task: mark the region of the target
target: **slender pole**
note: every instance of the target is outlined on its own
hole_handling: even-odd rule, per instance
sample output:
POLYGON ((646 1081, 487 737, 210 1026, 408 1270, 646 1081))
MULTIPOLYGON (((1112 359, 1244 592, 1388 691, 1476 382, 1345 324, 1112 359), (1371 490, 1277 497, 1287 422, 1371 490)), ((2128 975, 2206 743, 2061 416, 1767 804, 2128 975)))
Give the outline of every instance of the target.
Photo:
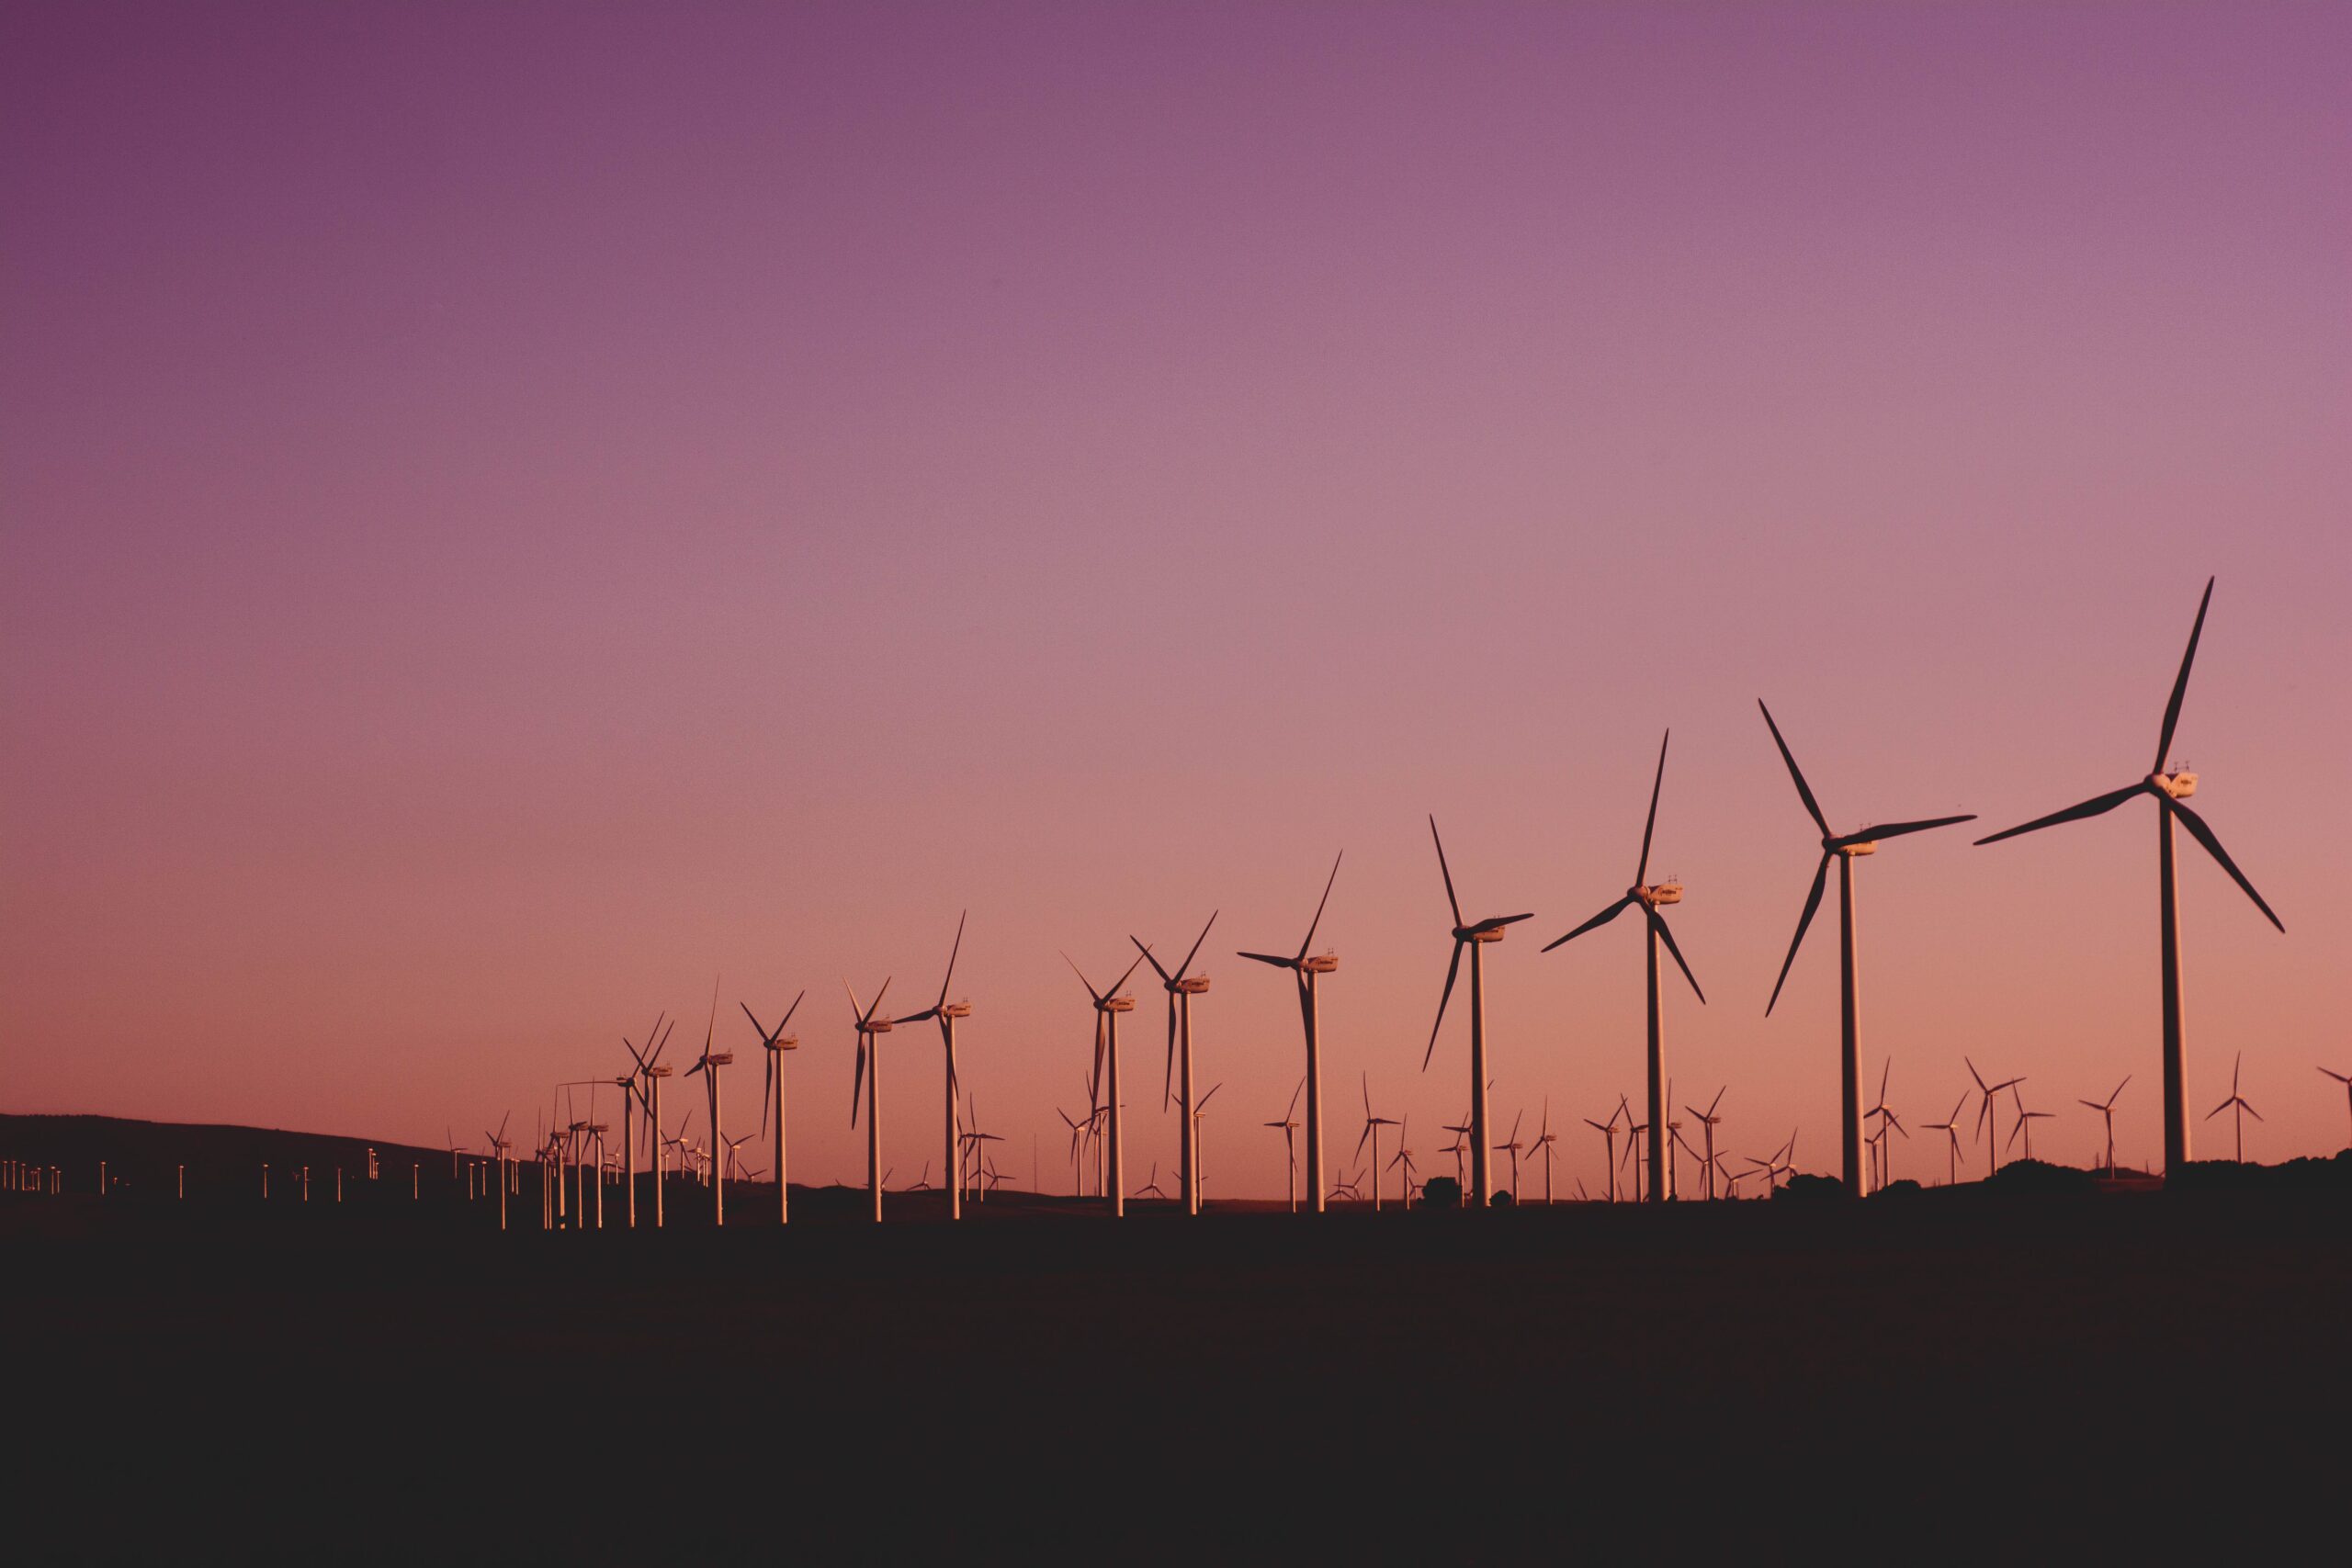
POLYGON ((1484 1211, 1492 1200, 1489 1117, 1482 953, 1484 943, 1470 942, 1471 1066, 1473 1104, 1471 1164, 1473 1182, 1471 1207, 1484 1211))
POLYGON ((878 1224, 883 1216, 882 1176, 878 1100, 879 1073, 878 1037, 869 1037, 868 1043, 868 1141, 869 1192, 872 1221, 878 1224))
POLYGON ((720 1073, 717 1065, 709 1066, 711 1126, 713 1142, 712 1161, 712 1177, 715 1224, 724 1226, 724 1186, 725 1162, 728 1151, 722 1129, 720 1073))
POLYGON ((2160 874, 2159 914, 2163 998, 2162 1006, 2165 1174, 2168 1179, 2190 1161, 2189 1126, 2185 1096, 2185 1046, 2182 1020, 2173 811, 2159 806, 2160 874))
POLYGON ((1198 1127, 1193 1116, 1193 1054, 1190 1023, 1190 993, 1180 991, 1177 996, 1181 1058, 1180 1072, 1181 1113, 1180 1176, 1185 1213, 1197 1216, 1201 1207, 1197 1147, 1198 1127))
POLYGON ((1840 905, 1841 1098, 1840 1140, 1844 1182, 1849 1195, 1860 1197, 1868 1190, 1862 1167, 1862 1113, 1860 1072, 1853 858, 1842 852, 1838 855, 1840 905))
POLYGON ((664 1218, 663 1178, 664 1163, 662 1153, 661 1089, 662 1077, 655 1076, 650 1077, 650 1102, 649 1113, 651 1121, 650 1134, 653 1141, 652 1176, 653 1198, 653 1226, 662 1228, 664 1218))
POLYGON ((629 1088, 623 1084, 623 1134, 624 1155, 624 1212, 626 1228, 634 1229, 636 1224, 636 1203, 632 1105, 629 1088))
POLYGON ((1109 1122, 1107 1181, 1112 1217, 1124 1217, 1123 1118, 1121 1098, 1118 1040, 1118 1012, 1110 1010, 1106 1013, 1107 1031, 1109 1122))
POLYGON ((774 1110, 775 1120, 774 1158, 779 1204, 779 1225, 788 1223, 788 1182, 786 1160, 786 1156, 785 1063, 783 1052, 779 1049, 775 1051, 775 1086, 774 1110))
POLYGON ((1319 1214, 1327 1212, 1323 1171, 1323 1135, 1319 1063, 1319 1027, 1315 971, 1306 969, 1303 976, 1305 1029, 1306 1050, 1306 1086, 1307 1196, 1311 1213, 1319 1214))
POLYGON ((945 1109, 944 1130, 945 1150, 942 1169, 954 1172, 953 1178, 945 1182, 948 1218, 952 1221, 962 1218, 963 1201, 963 1168, 960 1156, 959 1130, 956 1098, 957 1079, 953 1016, 943 1015, 940 1020, 945 1046, 945 1109))
POLYGON ((1667 1191, 1664 1077, 1657 929, 1654 914, 1645 922, 1647 1019, 1648 1175, 1646 1195, 1650 1201, 1663 1201, 1667 1191))

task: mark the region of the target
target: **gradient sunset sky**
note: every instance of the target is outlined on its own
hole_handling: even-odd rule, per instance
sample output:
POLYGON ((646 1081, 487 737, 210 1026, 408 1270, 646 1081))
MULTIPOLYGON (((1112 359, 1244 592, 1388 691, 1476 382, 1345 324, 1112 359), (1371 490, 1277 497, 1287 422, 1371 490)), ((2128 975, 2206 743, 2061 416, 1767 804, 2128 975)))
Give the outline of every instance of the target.
MULTIPOLYGON (((2153 808, 1978 850, 1968 840, 2140 777, 2205 578, 2220 577, 2176 752, 2204 776, 2197 805, 2287 923, 2282 938, 2183 840, 2191 1108, 2218 1103, 2242 1050, 2257 1158, 2341 1147, 2352 1049, 2352 7, 2101 6, 8 6, 0 45, 0 1108, 269 1124, 437 1143, 627 1063, 618 1040, 668 1008, 698 1040, 715 973, 736 1131, 754 1124, 758 1070, 737 999, 769 1016, 806 986, 793 1081, 796 1179, 860 1179, 843 979, 926 1005, 965 906, 966 1075, 1012 1168, 1064 1182, 1057 1106, 1082 1105, 1091 1017, 1058 948, 1104 979, 1137 936, 1178 950, 1220 908, 1198 1020, 1211 1193, 1274 1195, 1300 1038, 1286 979, 1231 952, 1296 947, 1334 852, 1348 851, 1322 933, 1343 962, 1323 992, 1335 1149, 1356 1142, 1361 1072, 1430 1170, 1466 1098, 1466 1008, 1419 1071, 1449 946, 1425 813, 1438 814, 1468 915, 1538 911, 1489 957, 1497 1119, 1552 1107, 1563 1190, 1601 1180, 1594 1117, 1641 1089, 1641 942, 1630 921, 1539 955, 1628 882, 1660 730, 1673 726, 1655 864, 1689 884, 1673 924, 1711 1001, 1667 993, 1677 1101, 1724 1097, 1727 1146, 1835 1163, 1835 921, 1818 923, 1772 1019, 1762 1011, 1818 850, 1754 705, 1769 700, 1836 826, 1973 810, 1983 823, 1895 844, 1860 868, 1867 1073, 1893 1056, 1898 1175, 1941 1175, 1932 1134, 1978 1065, 2027 1081, 2041 1154, 2082 1162, 2118 1078, 2121 1156, 2160 1153, 2153 808)), ((908 1182, 937 1145, 940 1051, 928 1028, 885 1049, 886 1156, 908 1182)), ((1129 1184, 1174 1161, 1155 987, 1128 1022, 1129 1184)))

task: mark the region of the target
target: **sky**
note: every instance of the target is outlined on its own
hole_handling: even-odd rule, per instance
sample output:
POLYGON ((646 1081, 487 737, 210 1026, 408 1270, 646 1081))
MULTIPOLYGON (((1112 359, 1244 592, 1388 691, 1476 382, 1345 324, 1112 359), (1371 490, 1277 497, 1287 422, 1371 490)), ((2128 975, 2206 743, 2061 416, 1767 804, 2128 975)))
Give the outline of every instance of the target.
MULTIPOLYGON (((1659 739, 1671 727, 1654 865, 1689 887, 1670 920, 1709 999, 1668 987, 1663 1027, 1679 1104, 1723 1098, 1724 1146, 1835 1168, 1837 927, 1826 914, 1764 1016, 1818 848, 1755 705, 1767 699, 1835 825, 1975 811, 1976 826, 1894 842, 1859 868, 1863 1055, 1912 1129, 1894 1174, 1941 1176, 1935 1134, 1977 1065, 2025 1079, 2041 1155, 2086 1161, 2117 1080, 2119 1156, 2161 1155, 2153 807, 1977 850, 1968 840, 2142 777, 2203 582, 2220 580, 2174 752, 2203 776, 2196 805, 2286 922, 2280 936, 2185 838, 2181 896, 2192 1111, 2221 1102, 2242 1052, 2250 1158, 2341 1147, 2352 1058, 2352 834, 2335 792, 2351 771, 2352 12, 2333 6, 12 6, 0 22, 0 1106, 463 1142, 628 1059, 620 1043, 668 1010, 682 1069, 718 979, 718 1042, 757 1062, 739 1002, 769 1018, 805 987, 790 1077, 795 1180, 863 1179, 845 981, 910 1012, 933 999, 960 910, 963 1072, 1009 1170, 1067 1185, 1058 1108, 1083 1105, 1092 1014, 1062 950, 1102 983, 1146 940, 1177 952, 1216 910, 1195 1021, 1210 1198, 1282 1191, 1281 1116, 1304 1055, 1287 978, 1232 952, 1296 949, 1333 856, 1324 1078, 1336 1159, 1356 1143, 1365 1084, 1431 1172, 1469 1090, 1463 998, 1422 1070, 1451 926, 1425 818, 1436 814, 1468 916, 1535 911, 1487 956, 1495 1117, 1559 1132, 1558 1190, 1602 1185, 1599 1118, 1643 1084, 1642 939, 1630 920, 1541 953, 1631 880, 1659 739)), ((928 1028, 893 1036, 881 1056, 885 1158, 906 1185, 940 1142, 941 1051, 928 1028)), ((1156 988, 1125 1025, 1130 1187, 1175 1161, 1156 988)), ((756 1122, 757 1065, 728 1077, 729 1131, 756 1122)), ((2227 1153, 2228 1119, 2197 1123, 2199 1155, 2227 1153)))

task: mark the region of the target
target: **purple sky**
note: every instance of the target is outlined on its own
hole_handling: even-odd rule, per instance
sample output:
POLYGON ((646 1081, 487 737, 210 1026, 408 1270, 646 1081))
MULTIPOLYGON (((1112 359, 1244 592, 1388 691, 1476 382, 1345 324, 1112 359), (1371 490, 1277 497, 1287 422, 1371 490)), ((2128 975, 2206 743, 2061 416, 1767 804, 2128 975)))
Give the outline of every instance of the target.
MULTIPOLYGON (((2351 769, 2352 12, 2341 7, 400 6, 15 6, 0 17, 0 1074, 7 1108, 259 1122, 432 1141, 623 1063, 617 1034, 722 995, 769 1014, 802 985, 795 1177, 855 1175, 843 975, 921 1006, 967 904, 967 1077, 1017 1162, 1082 1090, 1090 1019, 1057 947, 1102 977, 1135 932, 1172 945, 1222 907, 1199 1023, 1214 1189, 1273 1193, 1299 1046, 1285 981, 1230 950, 1295 946, 1335 849, 1328 1092, 1351 1146, 1359 1072, 1431 1156, 1464 1098, 1464 1021, 1418 1071, 1447 950, 1424 812, 1437 812, 1472 912, 1540 911, 1492 956, 1496 1109, 1577 1126, 1559 1180, 1600 1181, 1599 1143, 1576 1122, 1640 1087, 1640 943, 1631 925, 1537 954, 1625 885, 1660 728, 1675 726, 1657 854, 1691 889, 1675 927, 1713 1001, 1668 1000, 1679 1100, 1728 1085, 1726 1143, 1829 1168, 1836 1099, 1834 925, 1818 926, 1772 1020, 1761 1016, 1816 850, 1753 704, 1768 698, 1837 824, 1971 809, 2000 828, 2138 776, 2205 576, 2221 578, 2177 750, 2207 780, 2198 803, 2289 926, 2279 938, 2200 856, 2183 875, 2192 1099, 2201 1115, 2243 1049, 2261 1158, 2338 1147, 2346 1110, 2314 1062, 2351 1070, 2352 838, 2335 792, 2351 769)), ((1966 1051, 2055 1111, 2041 1152, 2086 1158, 2100 1099, 2124 1073, 2123 1157, 2156 1155, 2154 845, 2143 809, 1984 851, 1958 832, 1896 844, 1862 869, 1865 1050, 1915 1127, 1951 1110, 1966 1051)), ((937 1045, 925 1034, 885 1056, 887 1152, 906 1181, 936 1142, 937 1045)), ((1174 1158, 1173 1119, 1131 1090, 1131 1183, 1174 1158)), ((1138 993, 1129 1082, 1159 1077, 1159 995, 1138 993)), ((1941 1170, 1926 1137, 1898 1149, 1898 1174, 1941 1170)))

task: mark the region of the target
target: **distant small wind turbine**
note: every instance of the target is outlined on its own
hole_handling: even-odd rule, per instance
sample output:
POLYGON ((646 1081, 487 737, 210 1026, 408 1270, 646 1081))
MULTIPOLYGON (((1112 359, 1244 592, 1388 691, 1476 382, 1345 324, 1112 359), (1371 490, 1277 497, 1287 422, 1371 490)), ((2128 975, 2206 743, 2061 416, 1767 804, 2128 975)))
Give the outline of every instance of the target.
MULTIPOLYGON (((706 1077, 710 1132, 715 1142, 723 1140, 719 1069, 733 1063, 733 1053, 715 1051, 714 1044, 716 1007, 719 982, 715 976, 713 998, 705 1051, 685 1075, 690 1077, 698 1074, 706 1077)), ((714 1201, 714 1224, 724 1226, 724 1170, 722 1165, 714 1164, 711 1182, 714 1201)))
POLYGON ((1388 1169, 1401 1168, 1400 1190, 1400 1206, 1410 1208, 1416 1166, 1413 1150, 1404 1143, 1408 1133, 1409 1115, 1400 1122, 1399 1146, 1389 1162, 1388 1169))
POLYGON ((2010 1144, 2014 1145, 2021 1134, 2024 1140, 2024 1159, 2032 1161, 2030 1121, 2052 1118, 2052 1113, 2031 1111, 2023 1106, 2021 1094, 2013 1088, 2012 1092, 2017 1121, 2012 1130, 2010 1144))
POLYGON ((1703 1162, 1706 1171, 1706 1197, 1710 1201, 1715 1198, 1715 1179, 1717 1168, 1714 1145, 1715 1131, 1722 1119, 1715 1112, 1728 1086, 1722 1087, 1704 1112, 1686 1105, 1685 1110, 1697 1120, 1703 1129, 1704 1154, 1703 1162))
POLYGON ((1975 1135, 1984 1137, 1989 1130, 1991 1136, 1988 1140, 1988 1178, 1997 1172, 2001 1146, 1997 1138, 1996 1096, 2005 1089, 2014 1091, 2025 1079, 2024 1075, 1989 1085, 1973 1066, 1973 1061, 1964 1055, 1963 1059, 1982 1098, 1975 1135))
POLYGON ((1362 1084, 1365 1114, 1365 1122, 1352 1158, 1362 1158, 1367 1140, 1371 1143, 1372 1152, 1371 1170, 1374 1174, 1371 1200, 1372 1210, 1375 1213, 1379 1211, 1381 1162, 1380 1128, 1397 1124, 1394 1120, 1374 1115, 1369 1099, 1368 1074, 1363 1076, 1362 1084))
POLYGON ((1909 1134, 1900 1122, 1899 1116, 1887 1106, 1885 1098, 1891 1069, 1891 1056, 1883 1066, 1882 1083, 1876 1103, 1867 1114, 1881 1123, 1874 1136, 1879 1146, 1877 1185, 1880 1189, 1892 1184, 1891 1156, 1892 1151, 1891 1134, 1899 1134, 1907 1139, 1909 1134))
POLYGON ((1965 1105, 1967 1096, 1964 1091, 1946 1122, 1923 1124, 1925 1130, 1947 1132, 1948 1140, 1948 1185, 1957 1185, 1957 1165, 1964 1160, 1957 1133, 1957 1118, 1965 1105))
POLYGON ((2114 1140, 2112 1118, 2115 1102, 2130 1080, 2129 1074, 2105 1101, 2098 1102, 2083 1100, 2079 1102, 2101 1114, 2105 1124, 2105 1163, 2108 1178, 2112 1180, 2115 1175, 2114 1140))
POLYGON ((1531 1149, 1541 1153, 1544 1163, 1544 1205, 1551 1206, 1554 1201, 1553 1169, 1554 1149, 1558 1135, 1550 1133, 1548 1122, 1548 1095, 1544 1101, 1542 1121, 1538 1135, 1531 1145, 1531 1149))
POLYGON ((745 1003, 738 1003, 760 1038, 764 1062, 761 1131, 764 1134, 772 1115, 775 1126, 774 1168, 777 1179, 779 1224, 787 1224, 789 1218, 785 1054, 798 1049, 797 1038, 784 1032, 807 992, 803 987, 772 1032, 762 1024, 745 1003))
POLYGON ((1164 1200, 1168 1196, 1157 1182, 1157 1161, 1152 1166, 1149 1179, 1130 1195, 1139 1199, 1147 1194, 1164 1200))
POLYGON ((1684 889, 1678 878, 1649 886, 1645 879, 1670 730, 1662 742, 1634 883, 1619 900, 1544 947, 1545 953, 1611 920, 1626 909, 1640 905, 1645 917, 1647 963, 1647 1118, 1645 1124, 1648 1151, 1648 1200, 1663 1201, 1667 1191, 1666 1091, 1657 949, 1661 939, 1702 1006, 1706 1000, 1658 909, 1679 902, 1684 889))
POLYGON ((879 1118, 878 1036, 891 1031, 892 1021, 876 1016, 891 983, 888 976, 871 1004, 861 1006, 854 991, 844 977, 843 986, 852 1005, 856 1040, 851 1126, 856 1127, 861 1089, 865 1093, 866 1104, 868 1184, 872 1221, 882 1222, 886 1170, 881 1162, 879 1118))
POLYGON ((1222 1085, 1221 1081, 1203 1095, 1193 1107, 1189 1120, 1193 1134, 1193 1213, 1205 1201, 1204 1129, 1203 1125, 1208 1104, 1222 1085))
POLYGON ((1625 1114, 1623 1099, 1621 1095, 1621 1104, 1605 1123, 1584 1117, 1585 1122, 1604 1136, 1606 1151, 1606 1201, 1617 1202, 1616 1176, 1618 1162, 1615 1140, 1619 1130, 1618 1122, 1620 1115, 1625 1114))
POLYGON ((2252 1114, 2259 1122, 2265 1120, 2242 1096, 2239 1090, 2239 1077, 2242 1062, 2242 1051, 2233 1063, 2231 1096, 2207 1115, 2209 1121, 2225 1110, 2234 1110, 2235 1148, 2233 1158, 2236 1163, 2243 1164, 2243 1122, 2245 1114, 2252 1114))
POLYGON ((1519 1136, 1523 1119, 1523 1110, 1516 1114, 1510 1135, 1504 1142, 1494 1145, 1494 1152, 1507 1152, 1510 1157, 1510 1190, 1514 1205, 1520 1202, 1519 1159, 1523 1147, 1519 1136))
POLYGON ((1311 1173, 1309 1199, 1312 1211, 1320 1214, 1327 1206, 1322 1187, 1323 1126, 1320 1085, 1319 1030, 1316 984, 1318 976, 1335 972, 1340 963, 1334 952, 1310 957, 1308 953, 1345 851, 1337 855, 1323 895, 1297 954, 1289 956, 1241 951, 1238 955, 1292 972, 1305 1031, 1306 1066, 1307 1163, 1311 1173))
POLYGON ((1178 1089, 1180 1114, 1180 1184, 1185 1213, 1196 1216, 1200 1211, 1196 1117, 1193 1084, 1192 998, 1209 990, 1210 976, 1192 974, 1191 966, 1218 914, 1214 910, 1182 963, 1172 973, 1159 964, 1148 946, 1131 935, 1131 940, 1160 978, 1168 997, 1168 1063, 1163 1083, 1163 1111, 1168 1106, 1171 1078, 1178 1089))
POLYGON ((1135 1007, 1133 998, 1119 992, 1147 954, 1140 954, 1108 989, 1098 993, 1066 952, 1063 955, 1088 992, 1095 1012, 1095 1064, 1094 1085, 1106 1090, 1106 1098, 1096 1102, 1098 1111, 1108 1111, 1107 1170, 1104 1185, 1113 1218, 1124 1216, 1122 1122, 1123 1118, 1116 1019, 1135 1007))
POLYGON ((1302 1078, 1283 1118, 1264 1123, 1268 1128, 1278 1129, 1283 1132, 1289 1176, 1286 1184, 1286 1196, 1291 1213, 1295 1213, 1298 1208, 1297 1154, 1295 1144, 1295 1134, 1300 1125, 1295 1116, 1299 1098, 1306 1080, 1302 1078))
POLYGON ((2177 911, 2173 824, 2177 819, 2281 933, 2282 923, 2228 855, 2205 820, 2184 803, 2197 792, 2198 775, 2166 762, 2213 587, 2210 577, 2164 716, 2154 762, 2146 777, 2119 789, 1976 841, 1984 845, 2059 824, 2101 815, 2139 795, 2147 794, 2159 803, 2159 900, 2165 1171, 2181 1170, 2190 1160, 2188 1115, 2185 1097, 2185 1039, 2181 1010, 2177 911))
POLYGON ((1471 1207, 1484 1209, 1491 1200, 1491 1170, 1487 1142, 1489 1133, 1487 1050, 1482 948, 1505 939, 1508 926, 1532 918, 1531 913, 1486 918, 1477 922, 1466 922, 1462 915, 1433 815, 1429 818, 1453 922, 1451 933, 1453 947, 1448 971, 1422 1067, 1428 1068, 1465 948, 1471 953, 1470 998, 1470 1064, 1473 1097, 1471 1117, 1471 1207))

